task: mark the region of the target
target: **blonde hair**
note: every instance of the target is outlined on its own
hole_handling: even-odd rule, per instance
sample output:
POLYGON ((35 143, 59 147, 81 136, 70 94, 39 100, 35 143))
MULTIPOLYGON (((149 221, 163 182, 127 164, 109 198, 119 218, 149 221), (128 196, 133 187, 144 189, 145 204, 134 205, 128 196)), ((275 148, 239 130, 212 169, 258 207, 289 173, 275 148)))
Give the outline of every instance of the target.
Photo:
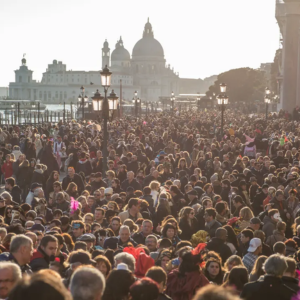
POLYGON ((250 221, 252 217, 253 218, 254 217, 253 213, 249 207, 243 207, 240 212, 240 216, 246 221, 250 221))
POLYGON ((151 181, 149 185, 149 186, 151 190, 155 190, 160 187, 160 183, 157 181, 151 181))

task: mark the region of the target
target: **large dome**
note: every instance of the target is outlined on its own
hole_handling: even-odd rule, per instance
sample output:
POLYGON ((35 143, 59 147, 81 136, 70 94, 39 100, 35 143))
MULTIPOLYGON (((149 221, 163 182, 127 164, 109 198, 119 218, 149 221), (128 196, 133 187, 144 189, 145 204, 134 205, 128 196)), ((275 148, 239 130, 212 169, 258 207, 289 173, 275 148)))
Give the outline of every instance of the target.
POLYGON ((114 61, 129 61, 130 59, 130 54, 128 50, 124 48, 123 42, 121 37, 120 36, 120 40, 117 42, 116 47, 113 51, 111 55, 111 60, 114 61))
POLYGON ((149 18, 148 21, 145 26, 143 34, 143 38, 138 41, 135 45, 132 52, 132 57, 146 57, 150 56, 155 57, 164 58, 164 52, 163 48, 159 42, 154 38, 154 35, 152 30, 152 26, 149 22, 149 18))

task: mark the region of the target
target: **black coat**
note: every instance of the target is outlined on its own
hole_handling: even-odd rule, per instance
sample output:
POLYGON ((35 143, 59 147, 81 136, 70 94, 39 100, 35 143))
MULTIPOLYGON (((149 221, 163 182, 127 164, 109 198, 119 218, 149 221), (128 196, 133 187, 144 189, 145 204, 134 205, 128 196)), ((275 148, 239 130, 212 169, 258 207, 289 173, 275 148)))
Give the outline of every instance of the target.
POLYGON ((91 164, 89 160, 80 160, 77 162, 76 169, 75 168, 76 172, 77 173, 82 172, 86 175, 84 176, 89 176, 92 172, 92 168, 91 164))
POLYGON ((223 240, 219 239, 220 238, 213 237, 207 244, 206 248, 211 251, 214 251, 219 254, 222 259, 222 263, 224 264, 228 258, 232 255, 232 253, 229 247, 225 244, 223 240))
POLYGON ((297 292, 284 283, 281 278, 274 277, 274 276, 267 275, 262 277, 258 280, 259 281, 247 283, 244 287, 240 296, 242 299, 249 300, 264 300, 268 299, 277 300, 290 300, 293 295, 297 293, 297 292))
POLYGON ((82 179, 80 175, 76 174, 73 175, 75 176, 71 179, 69 175, 63 178, 62 185, 62 189, 65 190, 66 190, 70 182, 74 182, 77 185, 79 194, 84 190, 84 184, 82 179))
POLYGON ((121 187, 122 191, 126 192, 127 188, 130 187, 131 187, 135 190, 142 190, 142 188, 140 184, 141 183, 138 183, 136 179, 133 179, 130 184, 128 180, 129 179, 127 179, 122 182, 121 187))
POLYGON ((193 218, 191 223, 191 227, 188 223, 186 219, 181 219, 179 223, 179 226, 182 231, 182 232, 179 236, 181 240, 190 240, 193 234, 197 232, 199 227, 198 222, 196 218, 193 218))
POLYGON ((49 258, 43 250, 39 247, 36 252, 34 252, 33 256, 30 263, 30 266, 33 272, 36 272, 44 269, 48 269, 49 267, 50 260, 49 258))
POLYGON ((16 177, 17 177, 17 183, 20 187, 21 189, 25 189, 27 187, 31 184, 30 176, 28 176, 29 168, 28 166, 21 166, 23 165, 19 166, 16 177))
POLYGON ((32 178, 31 183, 38 183, 44 185, 44 177, 42 171, 41 173, 39 169, 35 169, 37 170, 34 170, 32 178))

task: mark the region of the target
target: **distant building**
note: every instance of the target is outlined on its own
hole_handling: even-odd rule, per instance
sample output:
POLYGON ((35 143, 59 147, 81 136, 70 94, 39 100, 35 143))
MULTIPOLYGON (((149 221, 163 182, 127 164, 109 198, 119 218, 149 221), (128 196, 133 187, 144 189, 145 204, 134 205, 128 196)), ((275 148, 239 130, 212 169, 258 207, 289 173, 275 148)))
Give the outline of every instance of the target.
MULTIPOLYGON (((117 42, 113 51, 111 52, 107 41, 104 42, 102 50, 102 69, 107 65, 112 73, 112 84, 111 88, 120 96, 120 87, 122 84, 122 100, 131 100, 136 89, 138 92, 138 96, 144 101, 158 101, 159 97, 169 97, 172 91, 176 94, 185 93, 205 93, 218 77, 216 75, 203 80, 199 79, 180 78, 179 73, 175 73, 173 69, 166 62, 163 47, 155 38, 149 19, 145 25, 142 38, 136 43, 132 51, 132 55, 125 49, 123 41, 121 37, 117 42)), ((41 100, 49 103, 72 102, 77 101, 81 86, 85 86, 85 94, 91 98, 97 89, 102 92, 101 80, 99 71, 79 71, 67 70, 67 66, 60 61, 55 60, 50 64, 44 73, 40 82, 32 79, 32 75, 33 71, 28 69, 25 58, 22 58, 22 64, 18 70, 15 70, 15 81, 9 84, 9 97, 13 99, 28 100, 41 100)))

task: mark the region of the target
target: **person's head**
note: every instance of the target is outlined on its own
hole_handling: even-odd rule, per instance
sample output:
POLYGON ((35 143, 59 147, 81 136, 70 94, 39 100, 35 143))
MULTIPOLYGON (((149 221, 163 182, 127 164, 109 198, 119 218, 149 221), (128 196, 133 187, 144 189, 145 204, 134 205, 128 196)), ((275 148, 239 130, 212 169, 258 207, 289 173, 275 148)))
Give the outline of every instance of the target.
POLYGON ((241 242, 244 244, 248 243, 253 237, 253 231, 249 229, 244 229, 241 233, 241 242))
POLYGON ((103 255, 99 255, 94 258, 94 259, 96 262, 96 268, 103 274, 106 279, 112 268, 111 264, 107 257, 103 255))
POLYGON ((240 297, 236 296, 236 294, 234 294, 232 290, 226 289, 223 287, 209 284, 199 290, 193 298, 193 300, 240 300, 240 297))
POLYGON ((76 221, 72 221, 71 227, 72 225, 72 231, 75 238, 77 238, 83 234, 84 234, 85 230, 85 225, 82 221, 74 220, 76 221))
POLYGON ((294 278, 296 277, 296 270, 297 266, 296 261, 292 258, 286 257, 285 259, 288 267, 287 268, 284 273, 283 276, 294 278))
POLYGON ((159 285, 159 292, 162 293, 165 289, 167 281, 167 275, 165 271, 160 267, 156 266, 149 268, 145 276, 152 279, 153 280, 159 285))
POLYGON ((130 182, 131 181, 134 179, 134 172, 130 171, 128 172, 127 173, 127 178, 130 182))
POLYGON ((101 300, 102 295, 105 289, 105 278, 101 272, 97 269, 92 267, 80 267, 73 273, 71 278, 70 285, 70 291, 72 295, 74 300, 101 300))
POLYGON ((216 216, 216 210, 213 208, 206 208, 205 211, 204 216, 205 222, 209 223, 210 222, 214 220, 216 216))
POLYGON ((249 227, 251 228, 255 231, 260 229, 261 223, 260 219, 256 217, 252 217, 250 220, 250 222, 249 227))
POLYGON ((8 295, 18 281, 21 280, 22 276, 21 270, 19 266, 17 264, 10 262, 1 262, 0 265, 0 297, 1 299, 5 299, 9 296, 8 295))
POLYGON ((256 255, 259 255, 262 251, 262 243, 260 239, 256 238, 252 238, 250 241, 249 245, 248 252, 250 252, 256 255))
POLYGON ((40 243, 40 246, 44 253, 49 257, 53 258, 56 254, 58 247, 58 241, 56 237, 52 235, 48 235, 43 237, 40 243))
POLYGON ((244 203, 244 202, 241 196, 237 195, 233 198, 233 205, 237 208, 245 204, 244 203))
POLYGON ((249 221, 254 217, 253 214, 252 210, 248 207, 243 207, 240 211, 240 216, 243 220, 248 221, 249 221))
POLYGON ((263 255, 259 256, 256 260, 252 270, 251 274, 256 275, 257 275, 258 278, 263 275, 265 274, 263 267, 264 264, 268 257, 263 255))
POLYGON ((106 286, 103 297, 105 299, 114 300, 125 299, 123 300, 128 299, 129 291, 130 287, 135 281, 135 279, 132 272, 127 270, 123 270, 114 269, 116 270, 112 270, 108 277, 106 282, 106 286))
POLYGON ((20 266, 22 266, 29 263, 33 254, 33 244, 32 240, 28 237, 22 234, 20 235, 16 235, 12 237, 10 244, 10 252, 18 262, 20 266))
POLYGON ((73 178, 75 173, 75 169, 73 167, 69 167, 68 170, 68 175, 72 178, 73 178))
POLYGON ((215 237, 223 241, 224 243, 227 239, 227 235, 228 237, 227 230, 225 228, 221 227, 219 228, 217 228, 215 235, 215 237))
POLYGON ((105 214, 105 212, 103 208, 101 208, 97 207, 95 210, 95 215, 94 213, 95 220, 96 222, 103 219, 105 214))
POLYGON ((142 224, 142 232, 144 236, 147 236, 152 233, 153 228, 153 224, 151 220, 144 220, 142 224))
POLYGON ((124 225, 123 224, 120 228, 119 233, 120 239, 123 243, 127 242, 130 238, 130 230, 128 226, 124 225))
POLYGON ((10 299, 20 300, 35 299, 45 299, 68 300, 72 300, 72 297, 68 290, 64 286, 60 276, 55 272, 51 270, 41 270, 30 277, 28 276, 23 278, 15 287, 11 292, 9 296, 10 299))
POLYGON ((146 246, 150 251, 151 252, 156 251, 157 247, 158 241, 157 237, 154 235, 150 234, 149 236, 148 234, 145 240, 145 244, 146 246))
POLYGON ((6 178, 5 183, 5 188, 9 190, 11 190, 15 185, 15 179, 12 177, 8 177, 10 178, 6 178))
POLYGON ((230 271, 233 267, 238 266, 244 266, 241 258, 237 255, 233 255, 229 257, 226 261, 224 265, 225 270, 230 271))
POLYGON ((121 252, 123 253, 118 253, 114 258, 115 262, 115 266, 119 265, 117 264, 123 263, 127 265, 129 270, 132 272, 135 272, 135 263, 136 263, 135 259, 133 255, 125 252, 121 252))
POLYGON ((249 275, 247 270, 245 267, 241 266, 236 266, 232 268, 228 276, 228 279, 227 283, 228 285, 233 287, 238 291, 242 291, 243 288, 246 283, 248 283, 249 279, 249 275))
POLYGON ((220 261, 216 259, 212 258, 211 258, 206 261, 205 270, 205 274, 209 275, 209 277, 213 279, 217 277, 220 273, 222 269, 220 261))
POLYGON ((131 198, 128 203, 128 209, 130 209, 130 211, 134 213, 138 213, 140 211, 141 205, 141 200, 137 198, 131 198))
POLYGON ((286 270, 288 266, 287 262, 285 257, 279 254, 273 254, 266 260, 263 266, 263 268, 266 274, 281 278, 286 270))
POLYGON ((167 239, 173 240, 174 236, 175 238, 176 232, 176 227, 173 225, 169 223, 167 223, 163 228, 162 233, 162 237, 169 238, 167 239))
POLYGON ((159 295, 159 285, 153 280, 149 278, 145 277, 140 280, 136 281, 130 288, 130 292, 131 298, 133 300, 157 300, 159 295))
POLYGON ((278 210, 276 209, 272 209, 268 211, 268 215, 271 220, 276 223, 279 221, 280 221, 280 215, 278 210))
POLYGON ((276 254, 285 255, 286 253, 286 245, 282 242, 278 241, 280 242, 276 242, 273 246, 273 252, 276 254))
POLYGON ((280 232, 284 234, 286 229, 286 223, 284 222, 279 221, 278 223, 277 221, 276 228, 276 229, 280 232))

